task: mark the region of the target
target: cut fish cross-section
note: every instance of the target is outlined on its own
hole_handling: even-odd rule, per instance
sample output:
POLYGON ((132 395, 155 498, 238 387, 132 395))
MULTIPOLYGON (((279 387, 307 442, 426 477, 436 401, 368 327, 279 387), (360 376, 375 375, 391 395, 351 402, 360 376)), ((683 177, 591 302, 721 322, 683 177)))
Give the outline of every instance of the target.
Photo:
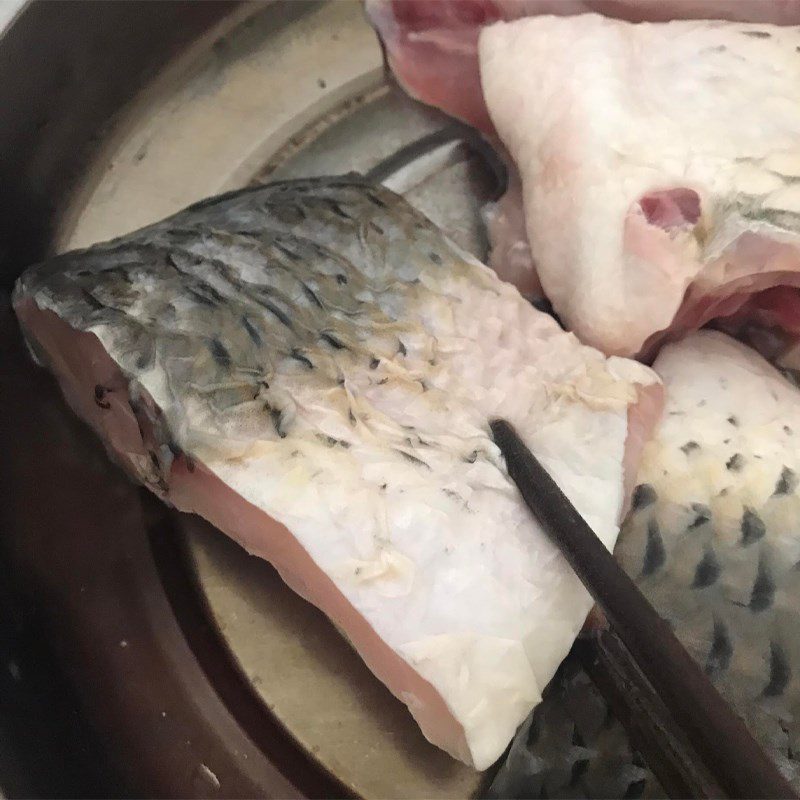
POLYGON ((540 17, 495 24, 482 30, 479 44, 482 86, 493 123, 521 173, 527 235, 542 287, 562 320, 584 340, 608 353, 650 356, 664 339, 676 337, 714 318, 732 314, 757 293, 775 286, 798 287, 800 281, 800 108, 800 28, 701 21, 632 24, 586 15, 572 18, 540 17))
POLYGON ((491 266, 525 292, 543 292, 566 327, 605 353, 653 358, 660 345, 717 318, 757 319, 777 306, 795 311, 781 316, 793 341, 798 337, 797 310, 800 306, 800 52, 800 2, 710 0, 706 2, 495 0, 425 2, 421 0, 370 0, 368 11, 385 44, 389 62, 402 85, 415 97, 438 106, 500 139, 513 165, 508 195, 486 211, 492 243, 491 266), (689 18, 718 16, 727 21, 689 18))

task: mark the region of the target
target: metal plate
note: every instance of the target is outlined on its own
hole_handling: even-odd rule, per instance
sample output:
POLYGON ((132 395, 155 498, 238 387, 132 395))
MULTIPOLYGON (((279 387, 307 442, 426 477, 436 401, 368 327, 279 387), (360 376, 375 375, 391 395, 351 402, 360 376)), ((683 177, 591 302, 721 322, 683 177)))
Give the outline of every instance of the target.
MULTIPOLYGON (((444 117, 413 102, 385 82, 379 46, 358 2, 342 1, 327 3, 278 3, 243 10, 236 26, 212 42, 201 43, 169 68, 125 113, 62 218, 57 240, 59 250, 79 247, 126 232, 167 215, 200 198, 259 179, 368 170, 408 144, 450 124, 444 117)), ((384 689, 321 614, 289 591, 268 565, 249 556, 221 534, 187 517, 176 515, 209 615, 241 671, 257 695, 296 740, 356 795, 385 797, 466 797, 478 792, 482 778, 426 742, 403 705, 384 689)), ((485 245, 477 211, 485 174, 463 148, 443 146, 393 177, 394 185, 465 247, 480 253, 485 245)))

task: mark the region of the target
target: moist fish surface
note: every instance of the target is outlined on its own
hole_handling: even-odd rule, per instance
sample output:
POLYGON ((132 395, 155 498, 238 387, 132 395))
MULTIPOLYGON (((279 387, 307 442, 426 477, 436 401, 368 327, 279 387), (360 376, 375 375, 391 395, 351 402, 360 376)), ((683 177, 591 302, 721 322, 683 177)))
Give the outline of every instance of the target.
MULTIPOLYGON (((508 195, 489 212, 493 267, 525 291, 542 290, 565 325, 584 341, 608 353, 654 357, 660 344, 721 317, 771 317, 796 340, 800 332, 800 258, 798 254, 800 149, 800 27, 701 20, 634 24, 593 14, 568 17, 538 16, 498 21, 544 10, 542 5, 470 4, 447 13, 447 3, 426 15, 401 3, 387 24, 388 7, 378 4, 372 9, 396 72, 402 77, 406 48, 426 46, 459 64, 466 57, 461 49, 444 47, 444 29, 473 31, 479 61, 480 89, 470 87, 470 95, 482 95, 488 122, 450 107, 501 140, 515 167, 508 195)), ((800 22, 800 3, 721 4, 720 14, 760 20, 800 22)), ((659 19, 661 5, 624 3, 599 9, 610 13, 659 19)), ((717 7, 662 4, 665 18, 717 7)), ((434 95, 426 98, 448 110, 448 103, 434 95)), ((460 68, 474 77, 474 66, 460 68)))
MULTIPOLYGON (((800 538, 796 525, 800 514, 800 453, 796 441, 800 433, 800 391, 756 352, 719 332, 702 331, 664 348, 654 364, 667 392, 664 414, 644 452, 630 514, 622 526, 615 551, 618 560, 749 727, 751 732, 797 790, 800 786, 800 538)), ((494 781, 493 797, 576 797, 665 796, 645 764, 574 657, 570 656, 549 686, 545 698, 516 737, 508 759, 494 781)))
POLYGON ((527 235, 543 289, 562 321, 585 341, 609 353, 652 355, 662 341, 737 311, 760 292, 782 285, 797 306, 800 281, 800 144, 800 28, 710 21, 629 24, 592 14, 572 18, 538 17, 491 25, 481 32, 479 47, 483 91, 494 125, 521 173, 527 235))
POLYGON ((790 25, 800 24, 800 2, 796 0, 365 0, 367 15, 384 42, 390 67, 401 85, 412 97, 439 108, 488 133, 492 133, 493 125, 481 90, 478 51, 478 41, 483 28, 496 22, 545 15, 572 16, 591 13, 632 22, 661 22, 683 19, 710 19, 790 25))
POLYGON ((642 445, 660 410, 661 386, 644 366, 585 347, 451 241, 393 192, 350 176, 277 183, 213 198, 139 232, 32 267, 18 281, 13 301, 33 353, 56 373, 69 404, 100 433, 113 457, 168 503, 204 516, 251 552, 273 562, 289 585, 320 608, 341 628, 372 670, 407 705, 429 740, 481 770, 497 759, 566 654, 591 605, 589 595, 526 511, 489 434, 488 418, 502 415, 513 423, 608 547, 612 547, 642 445))

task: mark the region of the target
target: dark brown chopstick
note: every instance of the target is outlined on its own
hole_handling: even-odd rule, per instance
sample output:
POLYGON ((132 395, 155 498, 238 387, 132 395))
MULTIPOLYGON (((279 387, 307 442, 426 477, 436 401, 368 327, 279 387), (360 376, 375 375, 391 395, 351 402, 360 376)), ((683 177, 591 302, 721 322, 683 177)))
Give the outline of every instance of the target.
POLYGON ((505 457, 509 473, 533 514, 567 559, 587 589, 604 612, 616 634, 628 650, 716 781, 731 798, 795 798, 796 794, 753 738, 745 726, 675 636, 670 627, 657 613, 516 433, 513 427, 505 420, 493 420, 490 425, 495 441, 505 457))
POLYGON ((627 649, 611 628, 589 629, 584 628, 571 651, 602 695, 654 775, 668 796, 674 798, 721 798, 727 795, 710 774, 702 760, 653 687, 643 674, 627 649))

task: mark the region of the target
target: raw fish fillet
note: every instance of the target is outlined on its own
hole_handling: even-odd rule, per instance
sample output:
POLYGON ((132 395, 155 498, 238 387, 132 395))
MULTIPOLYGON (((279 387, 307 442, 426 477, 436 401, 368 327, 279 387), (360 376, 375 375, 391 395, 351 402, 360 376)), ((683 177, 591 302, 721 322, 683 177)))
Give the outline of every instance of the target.
POLYGON ((543 289, 564 323, 584 341, 610 353, 651 355, 665 338, 674 338, 713 319, 734 313, 754 294, 774 286, 800 286, 800 58, 800 28, 697 21, 635 25, 588 14, 575 18, 537 17, 485 27, 480 38, 481 73, 485 97, 495 126, 521 172, 527 232, 543 289))
POLYGON ((478 40, 482 28, 499 20, 507 21, 538 15, 570 16, 593 13, 634 22, 662 22, 674 19, 715 19, 788 25, 800 23, 800 2, 796 0, 364 0, 368 15, 385 45, 388 62, 401 85, 410 95, 428 104, 436 106, 488 133, 492 132, 493 126, 481 92, 478 56, 478 40))
MULTIPOLYGON (((589 14, 575 17, 535 16, 506 23, 496 20, 549 10, 546 4, 376 4, 370 10, 386 41, 391 65, 412 93, 474 123, 502 140, 522 178, 513 171, 509 194, 488 211, 492 267, 526 293, 542 289, 563 322, 584 341, 608 353, 653 357, 660 345, 721 316, 760 316, 762 290, 799 286, 800 172, 800 28, 701 21, 632 24, 589 14), (467 29, 479 44, 481 84, 489 116, 464 111, 432 90, 422 94, 406 74, 406 57, 420 70, 426 59, 410 56, 412 46, 434 48, 439 59, 450 58, 463 77, 463 90, 450 85, 447 96, 464 91, 477 98, 474 66, 465 65, 465 49, 443 44, 447 27, 460 37, 467 29)), ((800 21, 800 2, 756 4, 597 4, 605 12, 657 19, 703 12, 784 22, 800 21)), ((783 288, 782 306, 798 305, 796 288, 783 288)), ((560 14, 576 7, 557 3, 560 14)))
POLYGON ((33 352, 53 369, 71 406, 94 427, 116 459, 149 488, 180 509, 200 513, 255 554, 272 561, 290 586, 319 607, 341 628, 377 676, 407 705, 430 741, 481 770, 498 758, 567 652, 591 605, 589 595, 526 511, 489 435, 488 418, 500 415, 511 420, 606 544, 611 548, 641 447, 660 410, 661 386, 647 367, 584 347, 485 267, 451 243, 424 217, 387 189, 348 176, 277 183, 211 199, 134 234, 35 266, 24 273, 15 290, 15 307, 33 352))
MULTIPOLYGON (((796 789, 800 790, 800 499, 797 488, 800 474, 800 391, 754 351, 718 332, 703 331, 665 348, 653 364, 666 387, 665 413, 645 449, 631 511, 620 532, 615 552, 619 561, 745 721, 749 729, 796 789)), ((559 670, 529 722, 521 728, 489 795, 496 797, 578 797, 665 796, 608 708, 572 655, 559 670)))

